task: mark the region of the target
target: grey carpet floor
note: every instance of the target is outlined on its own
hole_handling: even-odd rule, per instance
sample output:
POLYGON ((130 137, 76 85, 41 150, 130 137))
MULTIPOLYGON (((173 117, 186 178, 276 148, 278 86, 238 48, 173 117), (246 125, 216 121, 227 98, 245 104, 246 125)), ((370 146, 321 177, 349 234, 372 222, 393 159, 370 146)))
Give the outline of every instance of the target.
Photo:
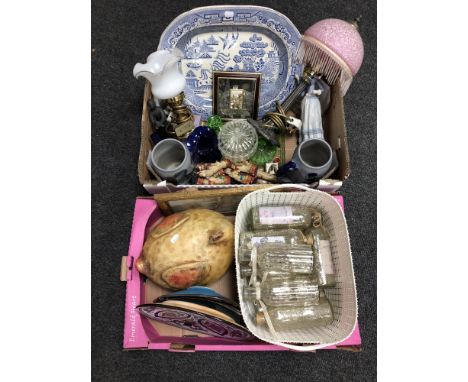
POLYGON ((139 149, 143 81, 137 81, 131 76, 134 63, 144 61, 147 55, 157 49, 159 37, 169 22, 182 12, 198 6, 222 4, 246 4, 248 1, 148 1, 101 0, 92 2, 92 250, 92 376, 95 381, 200 380, 214 381, 221 380, 276 381, 295 380, 324 381, 371 381, 376 379, 376 158, 376 47, 376 2, 360 0, 296 1, 256 1, 255 4, 271 7, 287 15, 301 32, 318 20, 329 17, 348 19, 363 15, 361 31, 365 46, 365 57, 362 67, 345 98, 345 109, 351 160, 351 175, 340 192, 345 196, 345 210, 349 226, 359 301, 359 320, 363 343, 363 352, 323 351, 313 354, 286 352, 199 353, 183 354, 160 351, 122 351, 125 285, 119 281, 120 258, 127 253, 135 197, 146 193, 137 180, 137 165, 139 149))

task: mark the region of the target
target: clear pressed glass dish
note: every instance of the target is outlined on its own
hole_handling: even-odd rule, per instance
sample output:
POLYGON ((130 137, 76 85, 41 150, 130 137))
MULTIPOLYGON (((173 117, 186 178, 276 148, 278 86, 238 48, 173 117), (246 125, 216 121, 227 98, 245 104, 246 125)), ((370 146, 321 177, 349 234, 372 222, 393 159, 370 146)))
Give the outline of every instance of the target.
POLYGON ((249 159, 257 150, 258 140, 257 134, 253 126, 249 124, 246 120, 233 120, 221 127, 218 137, 218 147, 224 157, 236 163, 249 159))

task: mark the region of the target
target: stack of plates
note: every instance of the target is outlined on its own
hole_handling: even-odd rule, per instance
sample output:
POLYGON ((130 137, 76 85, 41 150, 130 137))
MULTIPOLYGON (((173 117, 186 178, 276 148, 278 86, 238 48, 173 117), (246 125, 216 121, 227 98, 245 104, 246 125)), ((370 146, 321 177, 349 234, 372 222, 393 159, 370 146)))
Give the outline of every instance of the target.
POLYGON ((211 289, 206 287, 196 286, 180 291, 161 296, 155 300, 152 304, 144 304, 137 307, 138 311, 145 317, 170 325, 184 329, 205 334, 212 336, 244 341, 255 338, 245 327, 238 304, 220 295, 211 289))

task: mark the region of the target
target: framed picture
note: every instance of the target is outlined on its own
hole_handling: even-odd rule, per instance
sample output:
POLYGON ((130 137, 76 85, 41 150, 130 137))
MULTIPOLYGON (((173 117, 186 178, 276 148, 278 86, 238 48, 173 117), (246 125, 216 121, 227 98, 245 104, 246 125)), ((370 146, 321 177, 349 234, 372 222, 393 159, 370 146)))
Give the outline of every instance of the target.
POLYGON ((261 73, 241 72, 229 72, 213 71, 213 114, 218 115, 224 119, 246 119, 248 118, 257 119, 260 85, 261 73))

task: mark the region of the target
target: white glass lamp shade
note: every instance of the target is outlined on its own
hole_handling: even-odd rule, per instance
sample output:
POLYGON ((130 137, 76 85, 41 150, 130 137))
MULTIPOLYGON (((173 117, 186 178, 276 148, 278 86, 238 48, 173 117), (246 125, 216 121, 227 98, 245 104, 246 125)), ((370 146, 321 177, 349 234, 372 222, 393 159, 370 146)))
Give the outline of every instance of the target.
POLYGON ((151 88, 153 96, 158 99, 168 99, 176 96, 184 90, 185 86, 185 78, 182 72, 179 64, 183 55, 181 51, 177 49, 171 50, 163 50, 157 51, 149 55, 145 64, 137 63, 134 67, 133 74, 136 78, 143 77, 150 81, 152 88, 151 88))

